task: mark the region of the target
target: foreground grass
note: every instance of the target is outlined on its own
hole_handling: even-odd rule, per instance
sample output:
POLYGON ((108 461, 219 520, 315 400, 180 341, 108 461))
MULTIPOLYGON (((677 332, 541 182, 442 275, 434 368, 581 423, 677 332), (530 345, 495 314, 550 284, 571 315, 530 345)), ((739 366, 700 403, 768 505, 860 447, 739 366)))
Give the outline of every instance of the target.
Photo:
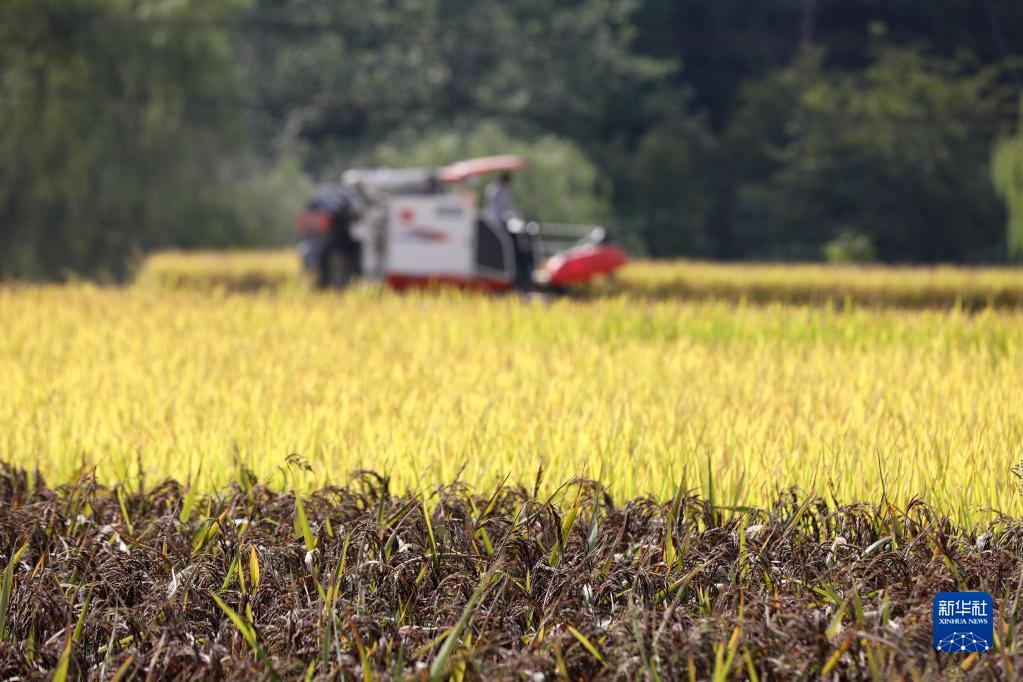
POLYGON ((438 487, 429 494, 409 497, 391 495, 387 480, 367 472, 347 487, 323 489, 299 500, 293 494, 272 492, 242 470, 232 488, 207 497, 168 481, 147 492, 103 488, 85 474, 54 490, 14 469, 0 472, 0 563, 7 565, 0 602, 0 674, 5 679, 39 677, 63 669, 69 678, 225 678, 498 679, 923 679, 1015 679, 1023 664, 1020 622, 1023 527, 1007 518, 968 533, 919 502, 900 509, 886 504, 844 506, 787 492, 763 509, 717 507, 682 490, 666 504, 643 498, 616 504, 598 484, 580 481, 563 488, 552 498, 537 498, 534 490, 500 486, 477 494, 460 485, 438 487), (995 650, 984 654, 942 655, 931 648, 931 598, 939 591, 988 590, 996 605, 995 650))
POLYGON ((1023 313, 912 312, 660 303, 623 298, 592 302, 529 303, 515 298, 393 294, 369 289, 334 295, 219 296, 73 286, 0 288, 0 377, 0 458, 63 481, 83 463, 96 465, 104 482, 135 479, 140 469, 151 479, 169 476, 217 489, 233 478, 236 460, 269 481, 280 481, 279 462, 293 452, 313 462, 321 486, 360 468, 386 470, 398 491, 456 479, 487 487, 509 475, 512 483, 530 482, 541 467, 554 485, 580 475, 606 481, 618 501, 646 493, 668 499, 680 481, 720 504, 766 504, 780 483, 843 499, 890 499, 902 505, 918 496, 966 524, 994 510, 1020 513, 1009 470, 1023 458, 1023 414, 1018 403, 1023 371, 1023 313))
MULTIPOLYGON (((1007 267, 910 267, 804 264, 731 264, 679 260, 671 261, 640 261, 628 264, 613 281, 602 282, 576 293, 588 296, 627 295, 631 297, 656 300, 707 300, 756 303, 777 303, 844 306, 851 304, 874 307, 983 309, 991 307, 1023 308, 1023 269, 1007 267)), ((289 290, 307 288, 294 250, 273 251, 167 252, 149 257, 137 278, 136 285, 151 289, 249 292, 289 290)))

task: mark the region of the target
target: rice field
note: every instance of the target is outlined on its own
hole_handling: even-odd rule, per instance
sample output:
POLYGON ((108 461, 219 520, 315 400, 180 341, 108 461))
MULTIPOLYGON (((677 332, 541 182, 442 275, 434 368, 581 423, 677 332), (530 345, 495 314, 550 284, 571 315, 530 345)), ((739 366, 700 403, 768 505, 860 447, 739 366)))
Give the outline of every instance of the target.
POLYGON ((189 252, 169 251, 153 254, 146 259, 135 276, 134 283, 135 287, 162 290, 186 289, 210 292, 215 291, 244 292, 260 291, 264 292, 293 289, 303 285, 301 265, 295 249, 270 250, 194 251, 189 252))
POLYGON ((530 485, 543 470, 543 494, 578 476, 600 480, 619 502, 643 494, 666 500, 681 486, 719 505, 765 504, 788 485, 828 499, 886 501, 903 506, 918 497, 966 525, 990 518, 992 508, 1017 515, 1022 507, 1012 466, 1023 460, 1023 412, 1018 405, 1023 376, 1023 312, 1011 309, 968 311, 656 301, 627 295, 585 300, 528 301, 515 297, 478 297, 449 292, 399 295, 363 286, 339 296, 295 289, 246 296, 140 286, 120 289, 79 284, 61 287, 12 285, 0 288, 0 378, 0 459, 60 482, 83 466, 95 466, 101 483, 174 478, 210 490, 226 486, 243 466, 271 485, 284 485, 282 462, 294 452, 310 462, 315 473, 303 484, 308 488, 345 481, 358 468, 385 472, 396 491, 413 492, 458 480, 482 490, 502 482, 530 485))
POLYGON ((447 290, 399 294, 365 284, 340 293, 314 293, 303 284, 292 252, 158 255, 128 287, 1 285, 0 300, 0 677, 6 679, 504 679, 1016 679, 1021 666, 1023 459, 1023 277, 1011 270, 790 267, 670 263, 634 263, 615 280, 561 299, 469 295, 447 290), (931 641, 931 601, 936 592, 987 590, 995 599, 994 644, 989 653, 936 654, 931 641))
MULTIPOLYGON (((625 296, 645 300, 765 303, 843 307, 848 305, 918 309, 947 309, 982 310, 988 308, 1023 308, 1023 268, 999 267, 842 265, 774 263, 747 263, 731 264, 682 260, 664 261, 639 261, 627 264, 612 281, 603 281, 575 292, 579 296, 625 296)), ((154 289, 187 289, 230 292, 273 291, 300 289, 305 285, 295 250, 286 249, 277 251, 167 252, 151 255, 136 277, 136 286, 154 289)))
POLYGON ((682 261, 640 261, 627 266, 616 284, 617 290, 633 296, 666 300, 672 299, 742 301, 753 303, 783 302, 792 304, 916 308, 954 308, 980 310, 991 307, 1023 307, 1023 269, 1007 267, 917 266, 851 265, 764 263, 729 264, 682 261))

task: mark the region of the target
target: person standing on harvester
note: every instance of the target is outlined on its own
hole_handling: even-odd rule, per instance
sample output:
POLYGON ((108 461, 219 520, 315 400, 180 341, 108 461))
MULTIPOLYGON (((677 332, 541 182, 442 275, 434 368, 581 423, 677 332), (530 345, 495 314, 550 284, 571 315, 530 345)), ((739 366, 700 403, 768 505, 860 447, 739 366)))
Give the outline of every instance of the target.
POLYGON ((497 181, 488 185, 485 192, 488 217, 498 224, 502 225, 506 223, 508 219, 518 216, 518 210, 511 192, 511 173, 502 173, 497 181))

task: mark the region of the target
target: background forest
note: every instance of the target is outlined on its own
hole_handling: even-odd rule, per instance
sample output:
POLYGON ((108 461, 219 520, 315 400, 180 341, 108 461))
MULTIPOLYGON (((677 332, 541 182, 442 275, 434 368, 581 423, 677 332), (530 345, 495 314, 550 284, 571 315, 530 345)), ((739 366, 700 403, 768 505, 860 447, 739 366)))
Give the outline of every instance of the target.
POLYGON ((633 251, 655 257, 772 260, 879 260, 889 262, 998 262, 1023 258, 1023 133, 1019 125, 1023 64, 1023 4, 1015 0, 772 0, 755 3, 727 0, 8 0, 0 6, 0 277, 61 278, 74 274, 121 280, 151 249, 280 245, 292 239, 292 215, 313 188, 353 164, 439 164, 469 155, 511 151, 526 153, 536 164, 516 188, 524 210, 552 221, 604 221, 633 251))

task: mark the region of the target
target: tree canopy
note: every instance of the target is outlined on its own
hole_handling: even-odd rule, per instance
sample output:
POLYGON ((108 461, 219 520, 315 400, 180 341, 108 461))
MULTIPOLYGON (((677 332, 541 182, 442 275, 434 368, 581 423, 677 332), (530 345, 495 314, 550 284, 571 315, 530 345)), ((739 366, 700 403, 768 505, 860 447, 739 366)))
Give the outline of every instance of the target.
POLYGON ((0 16, 0 277, 125 276, 139 255, 152 248, 278 244, 290 239, 290 214, 315 183, 329 181, 353 162, 444 163, 451 154, 510 148, 526 152, 536 160, 536 173, 517 189, 537 217, 605 222, 635 250, 651 255, 765 259, 872 258, 899 262, 994 261, 1023 256, 1017 105, 1022 81, 1023 5, 1012 0, 912 2, 908 0, 778 0, 754 5, 736 0, 233 0, 217 3, 182 0, 7 0, 0 16))

